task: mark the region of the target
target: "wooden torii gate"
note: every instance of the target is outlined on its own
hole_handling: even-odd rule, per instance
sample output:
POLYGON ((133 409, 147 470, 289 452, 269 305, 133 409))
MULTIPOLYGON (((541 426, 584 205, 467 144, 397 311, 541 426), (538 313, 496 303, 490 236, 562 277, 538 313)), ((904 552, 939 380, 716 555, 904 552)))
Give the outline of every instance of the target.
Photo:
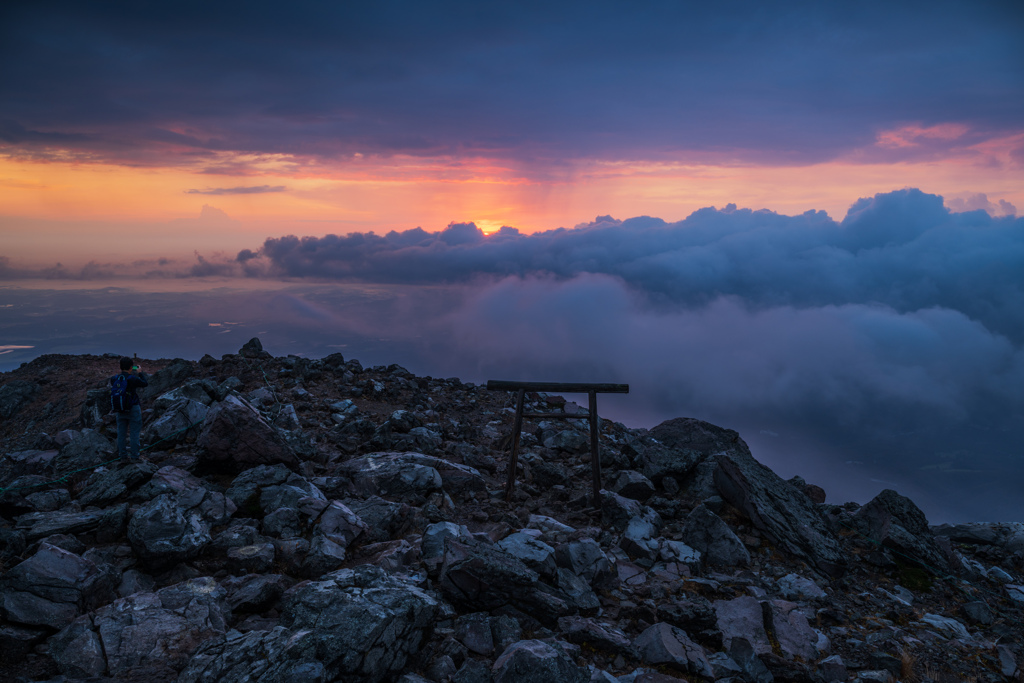
POLYGON ((512 438, 512 448, 505 493, 505 502, 510 502, 514 488, 518 454, 523 418, 562 419, 588 419, 590 428, 591 458, 593 485, 593 504, 595 508, 601 508, 601 475, 597 403, 596 394, 601 393, 629 393, 629 384, 533 382, 489 380, 486 386, 489 391, 517 391, 516 410, 512 438), (588 414, 547 413, 523 413, 526 392, 575 393, 585 393, 589 396, 588 414))

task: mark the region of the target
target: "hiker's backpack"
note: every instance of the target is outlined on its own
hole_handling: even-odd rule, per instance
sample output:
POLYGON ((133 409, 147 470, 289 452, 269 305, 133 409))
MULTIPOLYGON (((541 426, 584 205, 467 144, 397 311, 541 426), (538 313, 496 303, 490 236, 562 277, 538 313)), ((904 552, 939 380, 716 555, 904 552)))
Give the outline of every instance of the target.
POLYGON ((114 412, 126 412, 130 410, 132 406, 131 396, 127 393, 128 387, 128 380, 126 375, 122 373, 113 378, 110 395, 111 403, 111 410, 114 412))

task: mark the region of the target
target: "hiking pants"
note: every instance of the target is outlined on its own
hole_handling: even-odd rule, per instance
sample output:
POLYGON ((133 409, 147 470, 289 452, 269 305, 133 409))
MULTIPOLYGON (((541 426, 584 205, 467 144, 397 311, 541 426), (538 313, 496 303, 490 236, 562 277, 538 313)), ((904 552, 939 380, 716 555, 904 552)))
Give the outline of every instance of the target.
POLYGON ((140 405, 133 405, 129 411, 116 413, 117 427, 117 445, 119 458, 123 461, 127 460, 129 456, 126 440, 130 435, 130 458, 137 461, 140 457, 140 435, 142 420, 142 411, 140 405))

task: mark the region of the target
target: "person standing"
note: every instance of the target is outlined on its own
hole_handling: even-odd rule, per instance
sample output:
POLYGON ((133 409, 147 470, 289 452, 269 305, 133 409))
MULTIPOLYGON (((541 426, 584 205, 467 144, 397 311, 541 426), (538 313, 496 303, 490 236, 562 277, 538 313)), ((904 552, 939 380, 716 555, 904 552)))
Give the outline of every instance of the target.
POLYGON ((140 462, 140 435, 142 420, 142 411, 137 389, 147 387, 148 379, 145 374, 132 358, 121 357, 119 363, 121 372, 110 378, 111 392, 111 407, 116 416, 118 437, 117 445, 120 462, 140 462))

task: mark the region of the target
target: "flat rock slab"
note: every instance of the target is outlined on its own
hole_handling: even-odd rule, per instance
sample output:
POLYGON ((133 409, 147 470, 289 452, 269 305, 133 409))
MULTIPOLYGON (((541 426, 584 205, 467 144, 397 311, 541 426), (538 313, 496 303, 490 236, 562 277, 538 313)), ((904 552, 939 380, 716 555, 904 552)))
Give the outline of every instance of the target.
POLYGON ((550 683, 554 681, 561 683, 584 683, 590 680, 590 675, 587 669, 577 666, 565 651, 556 646, 540 640, 525 640, 513 644, 496 660, 492 668, 494 683, 550 683))

